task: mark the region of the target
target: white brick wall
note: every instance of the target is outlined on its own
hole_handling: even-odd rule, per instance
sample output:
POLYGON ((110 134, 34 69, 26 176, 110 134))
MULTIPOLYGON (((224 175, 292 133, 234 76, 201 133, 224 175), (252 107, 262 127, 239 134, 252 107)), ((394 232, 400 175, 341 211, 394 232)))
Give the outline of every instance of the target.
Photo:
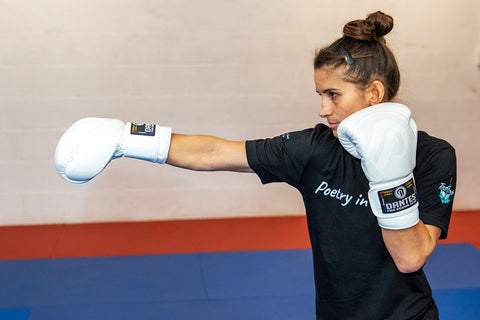
POLYGON ((480 70, 474 68, 472 61, 475 50, 480 44, 480 8, 478 0, 438 1, 408 1, 284 0, 277 1, 115 0, 82 1, 68 0, 0 0, 0 225, 212 217, 304 214, 298 192, 285 185, 262 186, 255 175, 227 173, 199 173, 127 159, 113 161, 103 174, 85 185, 72 185, 62 180, 55 172, 53 160, 54 149, 61 134, 71 123, 85 116, 112 117, 128 121, 151 122, 174 127, 174 132, 212 134, 231 139, 247 139, 270 136, 312 126, 318 121, 319 99, 314 93, 312 65, 314 50, 340 37, 343 24, 352 19, 363 18, 370 12, 381 10, 394 16, 396 26, 387 39, 396 53, 403 73, 400 99, 411 107, 420 128, 447 139, 456 147, 459 164, 459 179, 455 207, 459 209, 480 208, 478 162, 480 150, 474 134, 480 121, 480 70))

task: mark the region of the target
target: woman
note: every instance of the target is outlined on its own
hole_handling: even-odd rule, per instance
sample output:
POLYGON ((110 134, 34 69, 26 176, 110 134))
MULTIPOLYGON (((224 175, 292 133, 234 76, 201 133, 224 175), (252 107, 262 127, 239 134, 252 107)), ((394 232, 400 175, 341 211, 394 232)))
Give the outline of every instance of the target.
MULTIPOLYGON (((353 116, 377 108, 391 108, 383 103, 392 101, 398 91, 400 75, 394 55, 386 44, 384 37, 393 28, 393 18, 378 11, 363 19, 345 24, 343 37, 317 52, 314 62, 314 79, 317 93, 321 96, 320 117, 326 119, 328 125, 320 124, 314 128, 282 135, 274 138, 251 141, 229 141, 209 136, 189 136, 170 133, 168 127, 125 125, 121 121, 109 119, 85 119, 74 125, 64 134, 56 150, 57 171, 70 182, 85 182, 97 175, 112 159, 123 155, 195 170, 225 170, 241 172, 255 172, 263 183, 286 182, 301 191, 305 205, 314 261, 317 319, 438 319, 438 311, 422 267, 435 248, 438 239, 446 237, 452 208, 452 198, 439 197, 441 186, 447 186, 452 197, 456 181, 456 161, 454 149, 445 141, 432 137, 423 132, 417 132, 413 122, 403 121, 411 126, 406 129, 413 138, 413 150, 406 162, 413 165, 406 171, 415 177, 398 186, 412 185, 412 204, 407 209, 410 223, 393 226, 382 222, 388 213, 376 212, 372 205, 371 189, 376 185, 368 170, 363 150, 345 150, 359 147, 349 139, 348 134, 357 135, 350 128, 353 116), (92 127, 101 128, 103 144, 97 142, 99 135, 91 136, 92 127), (159 137, 155 143, 146 142, 145 134, 159 137), (85 152, 78 152, 78 145, 84 148, 85 152), (75 151, 67 149, 76 143, 75 151), (90 161, 95 156, 99 161, 90 161)), ((376 150, 372 155, 385 154, 376 150)), ((395 114, 393 127, 398 119, 395 114)))

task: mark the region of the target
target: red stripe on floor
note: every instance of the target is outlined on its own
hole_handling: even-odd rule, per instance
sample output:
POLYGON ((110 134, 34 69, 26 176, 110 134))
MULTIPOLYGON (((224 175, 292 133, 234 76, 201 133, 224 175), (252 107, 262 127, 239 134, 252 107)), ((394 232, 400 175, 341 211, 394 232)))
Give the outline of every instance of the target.
MULTIPOLYGON (((291 216, 284 217, 240 218, 142 222, 73 224, 65 225, 48 225, 0 227, 0 260, 72 257, 107 256, 178 253, 257 250, 305 249, 310 247, 305 216, 291 216)), ((480 248, 480 211, 458 211, 453 214, 448 238, 439 243, 458 243, 469 242, 480 248)))
POLYGON ((456 211, 452 213, 451 221, 448 235, 447 239, 439 241, 442 243, 471 243, 480 242, 480 211, 456 211))
POLYGON ((480 251, 480 241, 476 242, 471 243, 478 248, 480 251))
POLYGON ((52 252, 60 238, 62 232, 63 226, 59 225, 38 225, 36 226, 6 227, 0 227, 0 259, 5 260, 5 259, 40 258, 51 257, 52 252))
POLYGON ((183 253, 226 251, 292 249, 309 248, 306 220, 303 216, 286 217, 215 219, 172 221, 78 224, 69 225, 0 227, 0 259, 58 258, 63 257, 108 256, 150 254, 183 253))

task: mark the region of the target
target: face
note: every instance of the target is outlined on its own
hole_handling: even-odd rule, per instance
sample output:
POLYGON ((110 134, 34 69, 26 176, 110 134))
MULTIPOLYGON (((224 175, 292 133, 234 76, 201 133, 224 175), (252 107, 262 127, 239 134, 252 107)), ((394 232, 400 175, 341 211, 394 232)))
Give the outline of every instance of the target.
POLYGON ((340 122, 350 115, 370 105, 366 92, 360 90, 352 83, 342 80, 341 75, 341 69, 334 70, 325 67, 320 69, 315 70, 314 77, 315 85, 317 93, 320 95, 322 100, 319 115, 327 120, 329 126, 332 130, 334 135, 337 137, 337 129, 340 122))

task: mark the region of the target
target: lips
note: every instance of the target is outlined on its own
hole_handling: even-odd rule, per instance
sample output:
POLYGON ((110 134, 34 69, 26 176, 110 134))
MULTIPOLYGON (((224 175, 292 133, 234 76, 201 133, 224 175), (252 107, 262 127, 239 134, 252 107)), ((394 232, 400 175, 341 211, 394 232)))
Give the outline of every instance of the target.
POLYGON ((336 128, 339 124, 339 122, 333 122, 335 123, 329 122, 328 123, 329 128, 334 129, 332 128, 336 128))

